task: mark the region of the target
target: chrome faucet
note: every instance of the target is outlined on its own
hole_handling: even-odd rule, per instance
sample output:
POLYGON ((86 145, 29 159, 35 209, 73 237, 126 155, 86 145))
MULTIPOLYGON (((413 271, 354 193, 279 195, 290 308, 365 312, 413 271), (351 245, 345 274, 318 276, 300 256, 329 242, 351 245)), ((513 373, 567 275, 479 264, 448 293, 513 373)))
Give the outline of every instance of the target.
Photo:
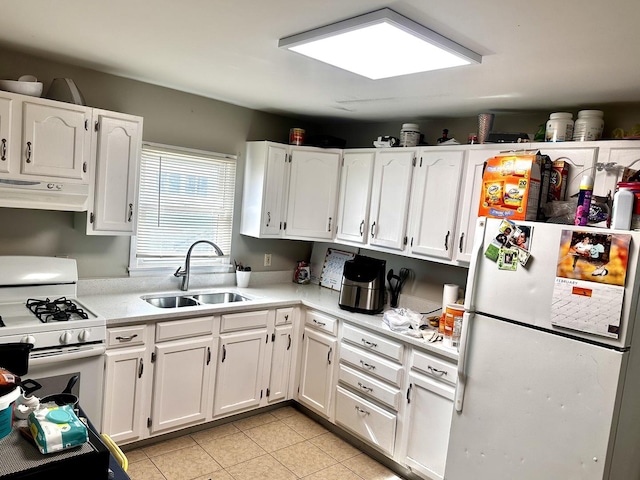
POLYGON ((175 277, 182 278, 181 290, 186 291, 188 290, 189 286, 190 269, 191 255, 193 249, 197 244, 204 243, 208 244, 214 248, 218 256, 224 256, 224 254, 220 248, 214 243, 210 241, 206 240, 198 240, 192 244, 188 250, 186 257, 185 265, 185 269, 183 270, 179 266, 174 275, 175 277))

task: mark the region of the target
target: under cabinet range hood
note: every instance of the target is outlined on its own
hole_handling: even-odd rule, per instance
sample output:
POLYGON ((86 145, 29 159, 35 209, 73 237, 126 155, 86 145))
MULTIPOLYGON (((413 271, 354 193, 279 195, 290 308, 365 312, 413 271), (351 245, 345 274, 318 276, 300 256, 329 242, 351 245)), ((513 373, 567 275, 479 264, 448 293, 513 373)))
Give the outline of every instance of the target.
POLYGON ((38 209, 69 211, 86 211, 88 207, 89 184, 67 183, 56 181, 43 181, 19 180, 7 178, 0 178, 0 207, 38 209))

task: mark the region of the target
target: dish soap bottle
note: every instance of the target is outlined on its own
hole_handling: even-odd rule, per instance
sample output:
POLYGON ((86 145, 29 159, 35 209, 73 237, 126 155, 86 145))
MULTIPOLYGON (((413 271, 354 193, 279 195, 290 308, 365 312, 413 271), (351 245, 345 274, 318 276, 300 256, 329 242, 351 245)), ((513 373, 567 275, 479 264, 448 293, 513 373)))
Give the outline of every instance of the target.
POLYGON ((592 176, 588 175, 584 175, 581 181, 575 217, 574 225, 586 226, 588 222, 591 201, 594 181, 592 176))

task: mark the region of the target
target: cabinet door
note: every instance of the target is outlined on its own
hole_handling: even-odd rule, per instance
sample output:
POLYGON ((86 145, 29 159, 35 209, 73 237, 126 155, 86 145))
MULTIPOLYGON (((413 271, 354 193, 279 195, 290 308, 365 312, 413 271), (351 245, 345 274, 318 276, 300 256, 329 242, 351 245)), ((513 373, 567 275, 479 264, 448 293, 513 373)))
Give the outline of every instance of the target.
POLYGON ((11 135, 12 127, 12 104, 13 100, 8 98, 0 98, 0 173, 8 173, 10 170, 10 163, 12 143, 11 135))
POLYGON ((283 230, 285 217, 284 218, 285 208, 284 204, 285 198, 285 187, 286 176, 288 172, 287 165, 287 146, 269 145, 267 149, 266 170, 266 174, 264 192, 264 199, 262 209, 262 219, 260 229, 261 236, 268 237, 280 237, 283 230))
POLYGON ((21 174, 63 178, 61 179, 84 180, 88 179, 91 135, 89 129, 90 109, 69 104, 65 107, 51 106, 28 101, 23 101, 23 136, 21 170, 21 174))
POLYGON ((626 142, 622 141, 617 143, 609 149, 608 156, 600 148, 601 152, 598 159, 601 165, 595 177, 594 194, 605 196, 609 191, 613 197, 616 189, 617 183, 622 181, 624 171, 626 166, 632 170, 640 170, 640 149, 631 142, 626 142))
POLYGON ((455 239, 455 227, 461 174, 464 156, 464 151, 433 152, 423 151, 417 163, 411 191, 409 226, 410 231, 409 252, 414 255, 429 256, 447 259, 451 259, 453 255, 455 239))
POLYGON ((287 399, 291 361, 293 349, 293 337, 292 339, 293 326, 289 324, 275 327, 275 331, 271 338, 271 357, 269 379, 267 390, 267 399, 268 403, 273 403, 287 399))
POLYGON ((96 170, 94 204, 90 213, 88 233, 119 234, 135 234, 135 208, 138 183, 137 179, 142 140, 142 118, 103 111, 95 111, 94 126, 96 133, 95 138, 96 170))
POLYGON ((411 181, 416 150, 397 149, 381 151, 376 153, 374 170, 368 235, 370 244, 395 250, 403 250, 405 246, 407 217, 411 181))
POLYGON ((337 340, 333 338, 306 327, 304 333, 302 358, 301 362, 300 375, 299 401, 318 412, 328 416, 330 412, 332 394, 334 389, 334 368, 337 340))
POLYGON ((559 160, 565 160, 569 166, 568 181, 565 199, 569 200, 571 196, 578 193, 581 180, 584 175, 590 175, 595 179, 595 166, 598 154, 598 147, 580 147, 572 146, 552 147, 546 143, 540 150, 541 154, 548 155, 552 161, 559 160))
POLYGON ((211 360, 214 354, 213 339, 212 335, 198 338, 157 344, 155 348, 155 360, 151 426, 151 434, 196 423, 201 422, 207 417, 211 360))
POLYGON ((434 479, 443 479, 449 438, 449 431, 452 417, 454 388, 453 387, 412 372, 409 376, 410 383, 407 395, 408 404, 406 424, 406 456, 405 463, 413 470, 434 479))
POLYGON ((220 335, 219 358, 217 369, 214 397, 214 416, 218 416, 258 407, 263 394, 262 387, 263 362, 267 338, 267 329, 220 335))
POLYGON ((366 243, 368 227, 367 223, 369 212, 371 187, 375 152, 353 152, 345 151, 343 157, 337 219, 337 228, 336 239, 361 244, 366 243))
POLYGON ((285 236, 292 238, 325 239, 332 239, 336 226, 336 210, 340 157, 340 153, 311 150, 291 150, 291 164, 285 236))
POLYGON ((117 443, 132 442, 143 438, 146 419, 143 402, 145 382, 148 375, 145 371, 145 347, 110 350, 105 353, 105 391, 102 422, 102 431, 107 434, 117 443))
POLYGON ((482 189, 482 178, 484 169, 484 165, 487 159, 492 157, 492 154, 483 150, 472 150, 467 153, 467 157, 465 161, 463 185, 461 191, 461 199, 458 216, 457 225, 457 237, 454 244, 455 252, 455 259, 459 262, 467 263, 470 262, 478 214, 479 205, 482 189))

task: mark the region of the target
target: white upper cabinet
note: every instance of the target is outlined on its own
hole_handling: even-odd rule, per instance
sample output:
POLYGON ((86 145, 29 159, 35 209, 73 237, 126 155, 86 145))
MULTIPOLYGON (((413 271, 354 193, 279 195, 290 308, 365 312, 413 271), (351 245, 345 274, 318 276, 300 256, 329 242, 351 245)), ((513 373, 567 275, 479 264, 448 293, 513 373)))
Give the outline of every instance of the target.
POLYGON ((283 237, 286 208, 285 204, 287 192, 289 165, 289 146, 270 142, 247 142, 246 147, 243 198, 240 233, 259 238, 278 238, 283 237))
POLYGON ((11 138, 12 126, 12 106, 13 100, 8 98, 0 98, 0 173, 8 173, 10 164, 9 160, 11 157, 11 148, 13 148, 13 143, 11 138))
POLYGON ((136 217, 135 213, 138 188, 138 172, 142 141, 142 118, 100 110, 94 110, 93 124, 95 132, 92 147, 96 157, 95 188, 93 197, 90 201, 87 234, 120 235, 128 235, 135 234, 136 217))
POLYGON ((407 216, 412 175, 417 149, 406 149, 384 149, 376 152, 368 230, 369 244, 395 251, 403 251, 406 243, 406 234, 407 216))
POLYGON ((367 240, 369 209, 374 164, 375 150, 352 151, 346 150, 343 155, 340 189, 338 207, 336 240, 341 241, 365 244, 367 240))
POLYGON ((341 154, 341 150, 325 150, 317 148, 296 148, 291 148, 291 159, 285 237, 290 238, 328 240, 333 238, 337 223, 336 218, 336 206, 341 154))
POLYGON ((451 260, 455 249, 455 229, 461 176, 465 152, 461 150, 455 150, 437 151, 422 149, 418 158, 412 184, 409 223, 409 254, 418 256, 436 257, 451 260))

